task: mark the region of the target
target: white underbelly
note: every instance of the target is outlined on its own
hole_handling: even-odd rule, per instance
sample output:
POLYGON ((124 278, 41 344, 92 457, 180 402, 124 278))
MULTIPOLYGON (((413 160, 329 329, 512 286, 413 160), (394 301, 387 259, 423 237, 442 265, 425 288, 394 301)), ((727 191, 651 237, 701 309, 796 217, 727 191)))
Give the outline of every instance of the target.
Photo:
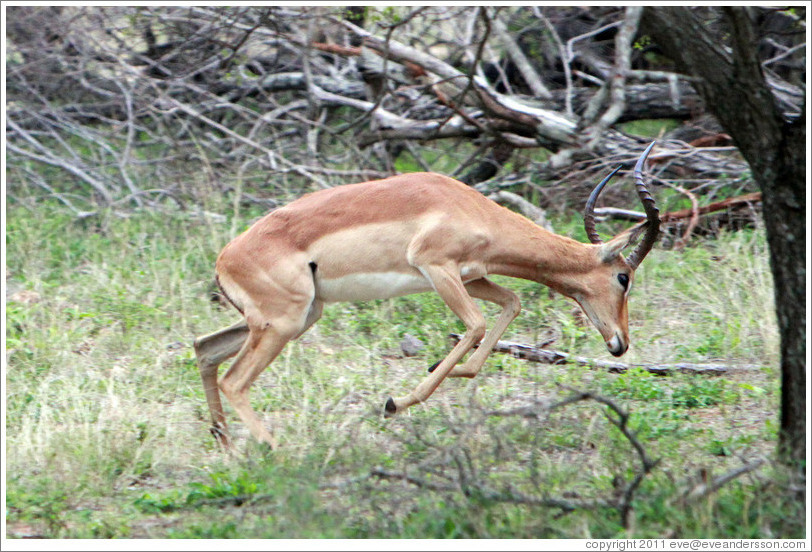
POLYGON ((377 299, 383 299, 434 290, 431 283, 419 273, 410 274, 398 272, 378 272, 376 273, 356 273, 332 279, 323 278, 316 274, 316 298, 325 302, 362 301, 377 299))

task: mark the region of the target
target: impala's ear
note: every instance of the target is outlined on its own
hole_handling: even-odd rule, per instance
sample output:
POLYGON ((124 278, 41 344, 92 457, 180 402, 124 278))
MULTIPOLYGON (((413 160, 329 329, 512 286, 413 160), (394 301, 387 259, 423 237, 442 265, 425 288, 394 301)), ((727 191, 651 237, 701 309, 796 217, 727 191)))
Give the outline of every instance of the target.
POLYGON ((648 225, 646 221, 645 223, 638 225, 632 227, 619 234, 612 239, 601 246, 600 255, 603 262, 611 262, 626 248, 635 242, 648 225))

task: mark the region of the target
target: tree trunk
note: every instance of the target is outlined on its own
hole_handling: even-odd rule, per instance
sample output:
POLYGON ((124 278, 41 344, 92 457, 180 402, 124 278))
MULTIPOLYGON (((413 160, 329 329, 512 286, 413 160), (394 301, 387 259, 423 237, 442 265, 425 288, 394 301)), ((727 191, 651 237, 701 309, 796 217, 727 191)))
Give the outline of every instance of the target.
POLYGON ((778 321, 780 326, 782 367, 780 454, 784 460, 801 463, 806 459, 806 282, 805 252, 806 248, 805 150, 806 138, 804 108, 801 119, 786 125, 777 151, 773 181, 769 184, 770 192, 764 196, 763 208, 771 257, 771 265, 774 277, 778 321))
POLYGON ((781 338, 781 367, 782 381, 779 456, 786 463, 803 462, 806 456, 806 358, 805 336, 806 320, 805 208, 805 104, 800 118, 785 120, 767 84, 757 52, 758 42, 750 8, 701 8, 701 14, 720 18, 729 31, 729 44, 719 43, 709 31, 708 21, 700 18, 700 10, 678 7, 645 9, 642 26, 682 71, 700 78, 695 85, 707 106, 731 136, 750 166, 763 195, 763 210, 775 287, 776 310, 781 338))

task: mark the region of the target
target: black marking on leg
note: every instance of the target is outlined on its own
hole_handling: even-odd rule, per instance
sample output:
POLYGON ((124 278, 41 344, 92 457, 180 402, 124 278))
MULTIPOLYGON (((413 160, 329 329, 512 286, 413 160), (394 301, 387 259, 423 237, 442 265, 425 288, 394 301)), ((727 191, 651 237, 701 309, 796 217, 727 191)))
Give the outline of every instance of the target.
POLYGON ((309 261, 309 266, 313 275, 315 275, 316 271, 318 267, 317 263, 313 261, 309 261))
POLYGON ((431 373, 440 365, 442 361, 438 361, 428 368, 428 372, 431 373))
POLYGON ((212 425, 209 429, 210 432, 215 439, 221 446, 228 447, 228 439, 226 434, 224 430, 218 424, 212 425))
POLYGON ((395 414, 397 410, 396 406, 392 397, 389 397, 385 404, 385 416, 389 417, 395 414))

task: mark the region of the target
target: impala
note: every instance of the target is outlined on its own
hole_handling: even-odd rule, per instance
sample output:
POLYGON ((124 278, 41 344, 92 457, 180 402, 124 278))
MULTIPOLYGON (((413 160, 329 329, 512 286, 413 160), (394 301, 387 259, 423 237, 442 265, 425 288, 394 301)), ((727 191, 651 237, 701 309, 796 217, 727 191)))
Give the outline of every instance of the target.
POLYGON ((434 290, 467 327, 464 336, 409 395, 386 400, 385 415, 392 415, 427 399, 446 377, 475 377, 494 346, 521 309, 518 296, 511 291, 492 282, 487 275, 496 274, 536 281, 576 301, 599 331, 612 355, 622 356, 629 347, 627 302, 635 271, 654 244, 659 230, 659 212, 642 179, 642 169, 653 142, 638 159, 634 171, 637 190, 647 215, 647 223, 603 243, 595 230, 594 203, 616 169, 595 187, 588 199, 583 220, 591 245, 548 232, 522 216, 500 206, 460 181, 434 173, 415 173, 317 191, 269 213, 223 248, 216 262, 216 279, 224 296, 245 317, 241 322, 196 340, 194 344, 212 422, 212 433, 225 448, 232 446, 219 391, 223 393, 254 437, 275 447, 274 439, 249 404, 249 387, 289 341, 298 337, 320 318, 324 303, 388 298, 434 290), (502 310, 489 333, 474 298, 496 303, 502 310), (647 225, 645 236, 626 260, 621 253, 647 225), (236 361, 218 382, 218 365, 236 354, 236 361), (465 363, 458 363, 481 341, 465 363))

